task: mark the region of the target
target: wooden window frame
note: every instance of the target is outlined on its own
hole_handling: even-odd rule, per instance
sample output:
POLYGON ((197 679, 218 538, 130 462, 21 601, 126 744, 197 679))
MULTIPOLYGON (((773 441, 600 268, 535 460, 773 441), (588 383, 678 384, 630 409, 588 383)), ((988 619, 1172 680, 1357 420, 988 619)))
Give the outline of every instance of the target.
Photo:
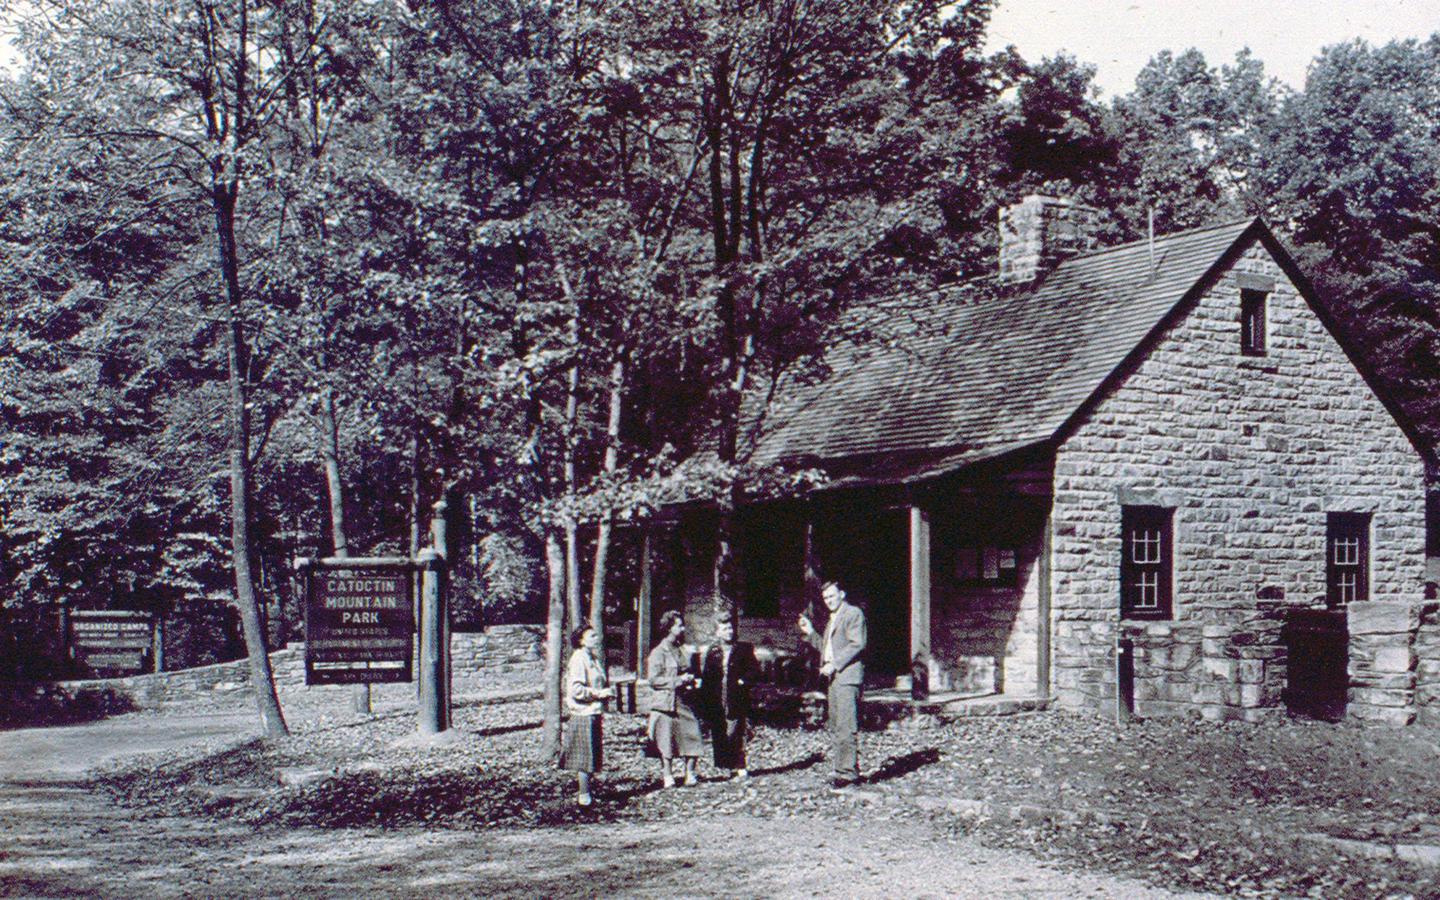
POLYGON ((1364 602, 1370 598, 1371 548, 1371 513, 1332 512, 1327 514, 1325 547, 1326 569, 1326 602, 1330 608, 1342 608, 1353 602, 1364 602))
POLYGON ((1122 507, 1121 530, 1120 610, 1122 619, 1168 620, 1173 618, 1174 542, 1173 509, 1168 507, 1127 505, 1122 507))
POLYGON ((1240 309, 1241 353, 1247 356, 1266 356, 1268 349, 1268 292, 1256 289, 1243 288, 1240 293, 1241 297, 1240 309))

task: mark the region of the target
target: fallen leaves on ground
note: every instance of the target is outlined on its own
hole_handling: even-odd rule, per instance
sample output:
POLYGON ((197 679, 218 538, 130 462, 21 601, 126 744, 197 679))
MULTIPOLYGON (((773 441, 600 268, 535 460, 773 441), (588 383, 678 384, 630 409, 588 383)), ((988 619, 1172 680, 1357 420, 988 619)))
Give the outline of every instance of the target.
POLYGON ((987 842, 1144 878, 1156 884, 1248 896, 1440 896, 1440 872, 1390 859, 1352 859, 1306 837, 1315 833, 1385 842, 1440 843, 1440 775, 1432 733, 1422 730, 1370 729, 1297 720, 1261 725, 1158 719, 1124 724, 1061 712, 969 719, 931 727, 895 727, 861 736, 867 783, 859 792, 838 795, 825 788, 827 736, 816 729, 757 726, 750 747, 751 779, 736 783, 702 763, 703 783, 693 788, 661 789, 658 762, 643 757, 644 717, 606 717, 606 768, 598 779, 597 804, 585 810, 574 805, 572 777, 538 761, 540 708, 536 701, 459 706, 453 723, 463 739, 431 750, 395 746, 415 729, 413 712, 362 718, 341 714, 306 722, 284 741, 251 741, 215 754, 154 758, 108 777, 106 784, 126 802, 184 814, 222 813, 262 827, 414 826, 475 829, 511 825, 542 827, 626 817, 668 821, 742 813, 779 818, 854 817, 927 821, 940 831, 973 834, 987 842), (914 802, 920 797, 968 800, 981 816, 914 802), (316 777, 280 788, 281 772, 309 768, 316 777))

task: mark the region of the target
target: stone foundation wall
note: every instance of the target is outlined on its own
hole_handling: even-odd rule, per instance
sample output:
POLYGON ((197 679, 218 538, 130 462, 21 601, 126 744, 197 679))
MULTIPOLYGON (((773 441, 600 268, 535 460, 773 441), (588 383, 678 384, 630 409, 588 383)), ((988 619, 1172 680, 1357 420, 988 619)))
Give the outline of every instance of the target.
POLYGON ((1415 700, 1416 720, 1421 724, 1429 726, 1440 726, 1440 603, 1426 602, 1421 608, 1417 617, 1417 633, 1413 644, 1416 658, 1415 679, 1415 700))
POLYGON ((465 633, 451 633, 451 663, 454 676, 534 671, 538 672, 543 666, 544 655, 545 625, 495 625, 483 632, 465 633))
MULTIPOLYGON (((1118 623, 1121 505, 1157 505, 1174 509, 1174 621, 1156 626, 1124 625, 1144 639, 1145 665, 1137 659, 1137 686, 1152 711, 1249 718, 1279 705, 1286 661, 1270 617, 1260 613, 1261 596, 1308 608, 1325 594, 1326 514, 1335 510, 1372 514, 1370 603, 1352 604, 1350 716, 1363 720, 1404 722, 1414 706, 1416 655, 1409 642, 1424 586, 1424 474, 1422 458, 1267 251, 1257 243, 1212 285, 1057 451, 1054 480, 1053 687, 1061 705, 1102 709, 1114 700, 1114 642, 1118 623), (1259 357, 1241 355, 1237 271, 1275 279, 1268 301, 1268 353, 1259 357)), ((1437 659, 1427 644, 1421 657, 1437 659)))
POLYGON ((1287 649, 1283 636, 1285 609, 1272 605, 1263 605, 1252 610, 1219 611, 1188 622, 1121 622, 1121 636, 1133 642, 1135 659, 1135 711, 1140 717, 1198 713, 1207 720, 1263 721, 1284 714, 1283 699, 1287 676, 1287 649))
POLYGON ((1394 725, 1410 724, 1415 718, 1416 671, 1415 638, 1418 627, 1421 605, 1399 602, 1369 602, 1352 604, 1347 608, 1349 631, 1349 716, 1359 719, 1394 725))

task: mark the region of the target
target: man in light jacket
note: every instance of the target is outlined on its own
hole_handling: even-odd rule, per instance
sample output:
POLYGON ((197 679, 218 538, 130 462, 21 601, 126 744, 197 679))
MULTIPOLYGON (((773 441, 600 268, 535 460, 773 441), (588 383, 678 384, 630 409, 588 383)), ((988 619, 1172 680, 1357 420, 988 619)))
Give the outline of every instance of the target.
POLYGON ((822 598, 831 615, 822 637, 807 616, 801 615, 798 626, 806 638, 821 654, 820 676, 828 678, 828 724, 832 742, 833 787, 844 788, 859 781, 857 747, 858 725, 858 706, 864 677, 863 654, 867 641, 865 616, 858 607, 845 601, 845 591, 833 580, 822 586, 822 598))

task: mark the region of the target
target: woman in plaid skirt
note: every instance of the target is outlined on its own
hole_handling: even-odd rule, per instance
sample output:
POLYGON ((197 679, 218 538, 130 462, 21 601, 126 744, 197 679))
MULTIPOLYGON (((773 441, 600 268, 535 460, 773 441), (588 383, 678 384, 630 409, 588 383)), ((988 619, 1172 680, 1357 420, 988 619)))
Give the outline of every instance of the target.
POLYGON ((614 689, 608 686, 605 666, 596 656, 600 641, 595 630, 585 626, 573 632, 571 642, 575 649, 569 661, 566 677, 565 706, 568 717, 558 767, 577 773, 577 803, 588 807, 592 802, 590 791, 591 775, 603 767, 602 724, 604 701, 614 696, 614 689))

